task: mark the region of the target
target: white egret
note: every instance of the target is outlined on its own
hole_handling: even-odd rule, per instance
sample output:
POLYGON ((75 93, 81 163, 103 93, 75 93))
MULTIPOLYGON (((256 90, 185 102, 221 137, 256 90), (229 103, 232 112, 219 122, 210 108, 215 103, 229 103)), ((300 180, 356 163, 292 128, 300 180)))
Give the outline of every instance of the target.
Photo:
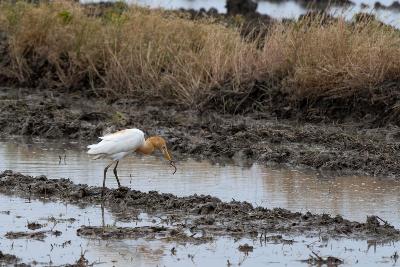
POLYGON ((166 141, 162 137, 156 136, 150 137, 145 140, 143 131, 136 129, 126 129, 111 134, 100 137, 101 141, 96 144, 89 145, 87 153, 91 155, 95 155, 94 159, 104 158, 108 158, 112 160, 110 164, 106 166, 104 170, 103 187, 102 195, 104 194, 106 175, 108 169, 115 161, 116 163, 113 171, 119 187, 121 186, 118 178, 117 169, 119 161, 125 157, 135 152, 141 153, 147 155, 151 154, 157 149, 163 153, 165 159, 169 161, 171 166, 175 167, 174 174, 177 170, 166 145, 166 141))

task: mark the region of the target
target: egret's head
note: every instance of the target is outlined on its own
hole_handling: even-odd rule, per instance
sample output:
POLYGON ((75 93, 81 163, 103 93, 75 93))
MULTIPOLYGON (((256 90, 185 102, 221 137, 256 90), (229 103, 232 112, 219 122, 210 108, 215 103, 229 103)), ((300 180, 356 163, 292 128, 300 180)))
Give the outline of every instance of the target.
POLYGON ((166 142, 163 138, 158 136, 153 136, 155 137, 150 137, 149 140, 155 149, 159 149, 163 154, 165 159, 169 161, 171 166, 175 168, 174 173, 176 172, 176 167, 174 162, 172 159, 171 155, 168 150, 167 147, 166 142))
POLYGON ((154 137, 149 138, 151 143, 154 147, 155 149, 159 149, 163 154, 165 159, 171 161, 172 159, 170 154, 167 148, 166 142, 163 138, 158 136, 154 136, 154 137))

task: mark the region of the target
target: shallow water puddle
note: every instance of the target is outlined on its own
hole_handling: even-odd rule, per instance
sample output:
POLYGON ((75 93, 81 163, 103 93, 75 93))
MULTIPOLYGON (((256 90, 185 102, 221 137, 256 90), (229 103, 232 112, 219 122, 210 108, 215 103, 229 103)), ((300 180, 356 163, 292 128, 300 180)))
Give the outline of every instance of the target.
MULTIPOLYGON (((103 221, 101 216, 102 212, 100 207, 92 207, 80 208, 76 206, 59 203, 25 199, 0 195, 0 250, 4 253, 14 254, 26 263, 31 263, 35 261, 41 266, 54 264, 55 265, 73 263, 78 260, 83 252, 90 263, 95 262, 110 262, 118 257, 118 251, 104 249, 110 246, 113 247, 113 241, 104 242, 87 240, 76 235, 76 230, 82 225, 102 225, 103 221), (5 237, 8 232, 26 232, 31 233, 45 231, 46 238, 20 238, 14 239, 5 237), (28 230, 28 223, 37 223, 44 226, 34 230, 28 230), (52 231, 57 234, 48 233, 46 231, 52 231)), ((146 214, 140 214, 137 219, 130 223, 117 222, 109 212, 105 211, 104 216, 105 225, 118 226, 143 226, 152 224, 146 214)))
MULTIPOLYGON (((123 186, 143 191, 155 190, 180 196, 185 196, 193 194, 209 194, 220 198, 225 201, 235 200, 246 201, 256 205, 272 208, 279 207, 295 211, 319 213, 340 214, 351 220, 365 221, 367 215, 377 215, 400 228, 400 182, 390 179, 358 176, 324 177, 315 172, 301 172, 296 170, 272 169, 255 164, 250 167, 243 167, 231 165, 213 165, 205 161, 201 162, 190 160, 177 162, 178 172, 172 176, 172 168, 160 157, 139 157, 132 156, 123 160, 118 167, 120 180, 123 186)), ((34 176, 45 175, 51 178, 70 178, 73 182, 101 186, 104 166, 108 164, 108 160, 92 160, 85 152, 84 146, 76 144, 68 144, 61 141, 38 141, 30 144, 15 140, 10 140, 6 142, 0 142, 0 171, 9 169, 34 176)), ((107 187, 117 187, 116 181, 111 170, 108 172, 107 187)))
MULTIPOLYGON (((102 240, 82 238, 76 235, 76 229, 82 225, 102 226, 101 208, 97 206, 83 209, 73 205, 67 205, 62 203, 33 200, 29 201, 25 199, 0 195, 0 250, 4 253, 14 254, 26 263, 37 262, 39 266, 69 264, 74 263, 80 256, 83 251, 89 263, 95 263, 101 266, 236 266, 262 266, 269 265, 281 266, 285 264, 289 266, 302 266, 306 265, 305 261, 313 251, 320 256, 334 256, 344 260, 344 267, 358 263, 362 266, 372 265, 377 266, 398 265, 391 256, 400 249, 400 243, 377 244, 371 241, 337 240, 326 240, 318 238, 295 237, 285 236, 283 238, 294 242, 284 242, 255 238, 254 240, 246 239, 235 240, 227 237, 217 239, 209 243, 198 245, 180 244, 158 240, 151 241, 143 239, 131 240, 102 240), (34 232, 26 227, 28 222, 36 222, 44 225, 43 228, 33 231, 60 231, 58 236, 50 234, 42 240, 24 239, 9 239, 4 236, 9 231, 34 232), (246 244, 254 248, 240 251, 238 247, 246 244)), ((140 214, 138 220, 129 223, 117 221, 107 210, 103 213, 106 226, 127 226, 160 225, 159 221, 144 214, 140 214)))

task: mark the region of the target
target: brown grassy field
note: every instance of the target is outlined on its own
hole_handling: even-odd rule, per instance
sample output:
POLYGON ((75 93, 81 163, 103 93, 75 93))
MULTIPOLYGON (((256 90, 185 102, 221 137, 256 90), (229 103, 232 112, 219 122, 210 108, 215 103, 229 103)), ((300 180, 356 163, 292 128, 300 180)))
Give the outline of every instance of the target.
POLYGON ((35 5, 19 2, 15 5, 2 3, 0 9, 0 36, 3 43, 0 47, 0 80, 22 86, 45 88, 56 88, 87 92, 102 97, 145 97, 167 99, 177 104, 193 107, 199 106, 213 98, 231 94, 239 96, 234 98, 232 105, 239 105, 250 93, 261 89, 261 96, 267 87, 281 93, 288 103, 304 102, 308 105, 323 100, 342 100, 355 106, 361 97, 363 103, 397 109, 397 82, 400 72, 400 34, 396 29, 383 25, 372 19, 363 20, 357 23, 350 23, 340 18, 324 23, 321 17, 312 17, 296 22, 271 24, 266 36, 255 38, 245 38, 240 33, 240 26, 231 26, 211 18, 192 20, 179 13, 116 5, 101 12, 69 2, 35 5))

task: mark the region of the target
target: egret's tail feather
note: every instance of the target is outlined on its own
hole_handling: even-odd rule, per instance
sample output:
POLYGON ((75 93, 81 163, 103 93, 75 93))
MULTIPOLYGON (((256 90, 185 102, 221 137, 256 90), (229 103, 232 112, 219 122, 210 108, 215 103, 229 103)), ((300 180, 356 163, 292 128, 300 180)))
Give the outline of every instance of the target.
POLYGON ((130 153, 134 152, 145 144, 144 136, 143 132, 137 129, 126 129, 112 134, 101 137, 100 139, 102 139, 99 143, 86 146, 88 149, 87 153, 91 155, 102 155, 98 157, 109 157, 115 160, 121 159, 130 153))
POLYGON ((86 152, 91 155, 96 155, 93 158, 94 160, 99 159, 104 157, 105 155, 101 150, 101 146, 98 145, 100 144, 91 144, 93 145, 88 145, 87 148, 90 149, 86 152))
POLYGON ((111 142, 102 140, 102 141, 96 144, 88 145, 90 146, 86 147, 90 149, 86 152, 89 154, 95 155, 98 154, 114 154, 114 151, 112 150, 115 150, 114 145, 115 147, 114 142, 111 142))
POLYGON ((96 155, 91 159, 95 160, 100 159, 106 156, 103 154, 98 154, 96 155))
POLYGON ((86 152, 89 154, 90 154, 94 155, 103 153, 102 150, 102 146, 99 146, 99 144, 91 144, 93 145, 88 145, 87 148, 90 149, 86 152))

